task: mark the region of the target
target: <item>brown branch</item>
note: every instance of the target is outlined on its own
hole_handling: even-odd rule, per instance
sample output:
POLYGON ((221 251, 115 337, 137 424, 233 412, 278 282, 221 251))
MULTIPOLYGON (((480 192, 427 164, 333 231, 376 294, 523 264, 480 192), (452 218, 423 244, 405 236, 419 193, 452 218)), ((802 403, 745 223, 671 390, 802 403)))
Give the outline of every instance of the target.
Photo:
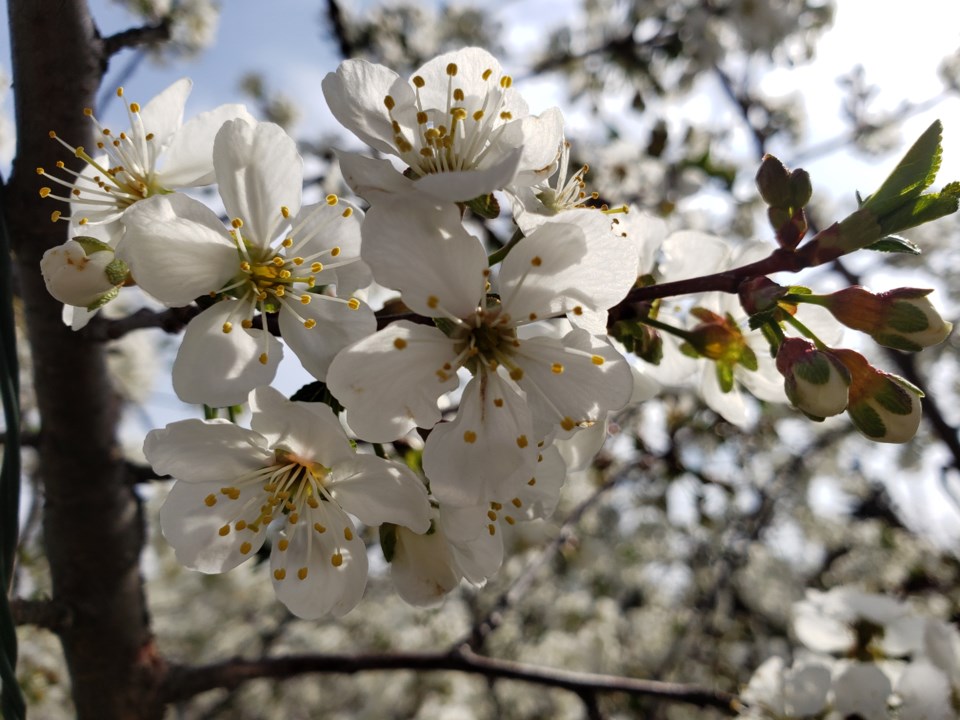
POLYGON ((40 600, 10 599, 11 612, 16 625, 32 625, 58 633, 72 625, 73 621, 73 612, 66 604, 52 600, 40 600))
POLYGON ((595 693, 618 692, 697 706, 715 708, 734 716, 743 705, 736 695, 699 686, 580 672, 532 665, 478 655, 465 646, 448 653, 425 652, 355 655, 295 655, 254 660, 236 659, 205 666, 171 666, 166 681, 161 690, 161 696, 166 703, 183 701, 200 693, 219 688, 231 690, 249 680, 266 678, 285 679, 309 673, 336 674, 355 674, 361 672, 406 670, 420 672, 454 671, 497 679, 508 679, 567 690, 583 697, 595 693))
POLYGON ((171 36, 172 20, 171 16, 166 16, 154 24, 132 28, 109 36, 103 39, 103 49, 105 56, 109 58, 124 49, 153 44, 169 40, 171 36))
POLYGON ((143 308, 127 316, 115 319, 96 318, 80 332, 90 340, 102 342, 118 339, 133 331, 148 328, 159 328, 170 334, 176 334, 182 331, 190 321, 202 311, 199 307, 192 305, 187 307, 171 308, 159 311, 143 308))
POLYGON ((356 55, 356 50, 349 36, 344 19, 343 12, 337 0, 327 0, 327 12, 333 36, 336 41, 341 58, 345 60, 352 58, 356 55))

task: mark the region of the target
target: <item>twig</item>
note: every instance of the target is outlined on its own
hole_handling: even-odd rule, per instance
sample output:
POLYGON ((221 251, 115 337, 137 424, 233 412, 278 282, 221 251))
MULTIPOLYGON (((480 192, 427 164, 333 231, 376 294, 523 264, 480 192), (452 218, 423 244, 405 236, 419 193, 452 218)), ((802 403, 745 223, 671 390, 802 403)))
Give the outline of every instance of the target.
POLYGON ((340 54, 343 59, 349 59, 355 57, 356 51, 352 42, 349 38, 342 11, 337 0, 327 0, 327 13, 332 30, 333 37, 336 41, 340 54))
POLYGON ((103 48, 106 56, 110 57, 122 50, 165 41, 170 39, 172 21, 170 16, 165 16, 156 23, 133 28, 111 35, 103 39, 103 48))
POLYGON ((124 317, 116 319, 96 319, 81 331, 94 341, 105 341, 117 339, 132 331, 147 328, 159 328, 170 334, 176 334, 182 331, 192 318, 202 311, 196 305, 179 308, 170 308, 160 311, 156 311, 144 308, 124 317))
POLYGON ((168 703, 182 701, 200 693, 217 688, 233 689, 249 680, 267 678, 284 679, 308 673, 353 674, 360 672, 405 670, 423 672, 453 671, 493 678, 514 680, 571 691, 582 697, 590 693, 620 692, 635 696, 652 697, 674 702, 718 709, 733 716, 743 707, 737 695, 699 686, 607 675, 576 672, 497 659, 475 654, 465 645, 452 652, 401 653, 356 655, 316 654, 247 660, 238 658, 206 666, 171 666, 165 682, 161 688, 161 698, 168 703))
POLYGON ((37 600, 11 599, 10 606, 15 625, 32 625, 46 629, 56 633, 69 626, 73 621, 73 613, 67 605, 53 600, 37 600))

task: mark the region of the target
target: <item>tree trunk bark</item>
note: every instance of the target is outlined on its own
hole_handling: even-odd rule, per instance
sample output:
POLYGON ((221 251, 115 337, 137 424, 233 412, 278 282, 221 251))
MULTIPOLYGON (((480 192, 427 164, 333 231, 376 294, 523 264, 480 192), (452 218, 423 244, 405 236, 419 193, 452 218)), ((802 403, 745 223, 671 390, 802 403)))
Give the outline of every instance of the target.
POLYGON ((44 539, 52 577, 53 599, 71 609, 73 622, 59 633, 71 678, 77 717, 86 720, 158 718, 163 714, 154 691, 164 670, 150 630, 139 566, 144 531, 139 502, 125 476, 123 457, 115 441, 119 406, 107 375, 104 346, 62 325, 61 306, 46 291, 38 266, 45 250, 66 240, 67 222, 50 222, 51 210, 69 210, 55 201, 40 199, 37 166, 52 170, 59 159, 79 170, 67 151, 47 135, 50 129, 74 144, 88 144, 92 128, 82 109, 92 106, 108 58, 84 0, 8 0, 17 127, 17 154, 6 195, 5 210, 15 254, 32 358, 35 388, 41 419, 39 466, 44 492, 44 539))

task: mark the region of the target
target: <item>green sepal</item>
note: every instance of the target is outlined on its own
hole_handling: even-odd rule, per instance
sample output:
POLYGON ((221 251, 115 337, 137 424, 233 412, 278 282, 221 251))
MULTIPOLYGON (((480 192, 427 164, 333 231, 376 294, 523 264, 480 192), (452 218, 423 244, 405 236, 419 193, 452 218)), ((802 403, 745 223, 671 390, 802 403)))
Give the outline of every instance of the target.
POLYGON ((692 358, 698 358, 702 357, 700 353, 688 342, 684 342, 679 346, 680 351, 685 355, 692 358))
POLYGON ((756 313, 748 318, 748 325, 751 330, 757 330, 765 326, 779 322, 779 318, 782 312, 780 308, 776 307, 756 313))
POLYGON ((116 257, 103 269, 107 278, 113 285, 118 286, 122 285, 126 282, 130 272, 128 265, 121 259, 116 257))
POLYGON ((470 210, 480 217, 487 219, 496 219, 500 214, 501 210, 499 202, 491 192, 490 194, 479 196, 468 201, 465 204, 470 210))
POLYGON ((338 415, 344 411, 344 407, 332 394, 325 383, 321 381, 314 381, 303 386, 295 392, 291 398, 291 401, 311 402, 318 402, 326 404, 330 406, 334 413, 338 415))
POLYGON ((758 360, 754 351, 748 345, 743 345, 740 349, 740 354, 738 360, 739 364, 749 370, 754 372, 758 371, 758 360))
POLYGON ((87 256, 89 256, 95 253, 108 251, 113 253, 115 249, 108 244, 96 238, 88 236, 77 236, 71 239, 80 245, 83 249, 87 256))
POLYGON ((889 235, 874 243, 866 246, 865 249, 882 252, 903 253, 907 254, 918 255, 922 252, 919 246, 905 238, 897 235, 889 235))
POLYGON ((387 563, 392 563, 396 552, 397 536, 397 526, 391 523, 384 523, 379 526, 379 537, 380 545, 387 563))
POLYGON ((891 310, 886 318, 886 324, 893 329, 905 333, 921 332, 930 328, 930 322, 928 316, 918 306, 903 300, 893 302, 891 310))
POLYGON ((875 342, 882 346, 906 352, 919 352, 924 348, 921 345, 908 339, 901 335, 893 333, 880 333, 872 336, 875 342))
POLYGON ((816 385, 824 385, 829 381, 831 374, 831 366, 829 361, 820 354, 810 356, 802 362, 794 363, 793 370, 794 374, 799 378, 809 383, 816 385))
POLYGON ((732 391, 734 384, 734 373, 732 364, 724 362, 716 362, 716 369, 717 377, 722 393, 728 393, 732 391))
POLYGON ((117 297, 121 288, 117 286, 105 292, 95 301, 85 308, 89 311, 93 311, 102 307, 117 297))
POLYGON ((847 411, 856 427, 865 435, 872 438, 883 438, 886 434, 886 427, 879 413, 866 403, 861 403, 856 406, 849 406, 847 411))
POLYGON ((917 140, 877 191, 864 200, 864 205, 879 217, 897 209, 911 200, 919 197, 923 191, 932 184, 940 167, 942 156, 942 123, 936 119, 917 140))
POLYGON ((911 397, 909 391, 900 386, 896 381, 890 379, 889 382, 885 383, 885 387, 874 395, 876 402, 885 409, 891 413, 897 415, 909 415, 913 409, 913 402, 911 397))
POLYGON ((446 318, 433 318, 434 325, 444 333, 448 337, 452 337, 455 332, 458 328, 457 324, 451 320, 446 318))

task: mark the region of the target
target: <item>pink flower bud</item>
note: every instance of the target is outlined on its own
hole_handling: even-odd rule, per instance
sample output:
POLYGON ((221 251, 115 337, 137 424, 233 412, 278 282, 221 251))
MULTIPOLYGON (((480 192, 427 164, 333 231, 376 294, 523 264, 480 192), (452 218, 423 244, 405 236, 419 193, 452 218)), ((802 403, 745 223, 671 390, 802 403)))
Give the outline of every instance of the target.
POLYGON ((821 303, 842 323, 848 327, 867 333, 879 344, 904 351, 918 351, 925 347, 942 342, 952 330, 952 324, 943 320, 927 297, 933 291, 928 289, 901 288, 878 294, 858 286, 853 286, 821 298, 821 303))
POLYGON ((900 443, 909 441, 916 434, 921 418, 922 409, 920 400, 923 396, 923 392, 902 378, 879 370, 873 366, 859 353, 846 349, 837 349, 830 352, 845 365, 851 376, 847 411, 856 428, 870 439, 881 442, 900 443))
POLYGON ((819 420, 839 414, 848 408, 848 389, 851 381, 850 374, 845 366, 829 352, 819 350, 808 340, 797 338, 787 338, 781 344, 776 357, 777 370, 785 377, 785 391, 792 404, 813 419, 819 420))

